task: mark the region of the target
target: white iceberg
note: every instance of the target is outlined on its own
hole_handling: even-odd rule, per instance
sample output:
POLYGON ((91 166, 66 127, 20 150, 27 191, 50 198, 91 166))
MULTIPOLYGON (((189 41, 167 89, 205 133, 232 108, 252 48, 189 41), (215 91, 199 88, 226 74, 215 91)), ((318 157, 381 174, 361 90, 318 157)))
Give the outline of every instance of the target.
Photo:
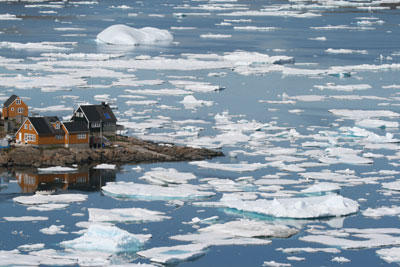
POLYGON ((264 199, 250 200, 243 200, 232 194, 224 194, 220 201, 222 206, 229 208, 236 209, 241 211, 257 213, 275 217, 290 218, 302 218, 306 219, 328 217, 337 216, 335 217, 344 216, 358 212, 359 206, 357 202, 339 195, 329 195, 312 197, 298 198, 284 198, 269 200, 264 199))
POLYGON ((171 186, 166 187, 155 185, 140 184, 131 182, 110 182, 105 185, 102 188, 103 193, 110 196, 120 198, 140 199, 145 200, 179 200, 205 198, 210 197, 216 195, 213 192, 201 191, 199 186, 188 184, 182 184, 171 186))
POLYGON ((172 34, 167 30, 163 30, 151 27, 146 27, 139 29, 134 28, 120 24, 116 24, 118 25, 113 25, 107 28, 97 35, 97 41, 104 43, 118 45, 131 45, 150 44, 154 44, 158 42, 169 42, 173 40, 172 34))
POLYGON ((117 252, 138 251, 146 241, 150 239, 151 235, 138 235, 132 234, 115 226, 110 226, 97 224, 89 225, 88 231, 81 236, 73 240, 65 241, 60 243, 63 247, 70 248, 75 250, 92 251, 101 251, 114 253, 117 252))
POLYGON ((122 208, 110 209, 88 208, 89 217, 89 221, 92 222, 150 222, 161 221, 165 219, 169 219, 171 217, 165 215, 165 213, 156 211, 149 210, 141 208, 122 208))
POLYGON ((387 207, 389 206, 381 206, 383 207, 375 208, 367 208, 366 210, 362 211, 362 214, 367 217, 370 217, 379 218, 383 216, 396 216, 400 215, 400 207, 398 206, 393 206, 387 207))

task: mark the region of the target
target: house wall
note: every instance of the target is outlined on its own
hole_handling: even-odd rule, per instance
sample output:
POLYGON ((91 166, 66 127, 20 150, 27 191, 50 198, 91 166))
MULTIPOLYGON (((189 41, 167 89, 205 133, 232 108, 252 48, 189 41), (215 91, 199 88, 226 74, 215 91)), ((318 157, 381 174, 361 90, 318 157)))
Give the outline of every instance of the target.
POLYGON ((26 120, 17 132, 16 135, 16 140, 22 141, 20 142, 23 143, 34 145, 39 145, 39 139, 37 134, 34 128, 31 124, 29 120, 26 120), (26 134, 30 134, 35 135, 35 141, 25 141, 25 136, 26 134), (31 129, 28 127, 31 126, 31 129), (25 126, 26 124, 26 128, 25 126))
POLYGON ((78 139, 78 134, 81 134, 79 133, 75 133, 69 134, 66 129, 64 125, 62 125, 62 127, 65 133, 64 141, 65 145, 65 147, 70 147, 85 148, 89 147, 89 133, 83 133, 87 136, 86 137, 85 139, 78 139))
POLYGON ((4 107, 2 111, 3 111, 3 113, 2 117, 4 118, 13 119, 19 116, 28 117, 29 109, 28 111, 28 106, 21 100, 21 104, 17 104, 17 100, 21 99, 20 98, 18 98, 8 107, 4 107), (23 109, 22 113, 18 113, 18 108, 23 108, 23 109))

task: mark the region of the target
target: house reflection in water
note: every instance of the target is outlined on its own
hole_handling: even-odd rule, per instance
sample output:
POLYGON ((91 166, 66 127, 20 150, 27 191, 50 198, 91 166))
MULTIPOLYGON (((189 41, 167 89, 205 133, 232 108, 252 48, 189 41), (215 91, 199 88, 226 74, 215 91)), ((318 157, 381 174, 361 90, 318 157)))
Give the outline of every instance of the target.
POLYGON ((115 181, 116 175, 115 170, 86 168, 85 169, 81 169, 76 172, 68 173, 44 173, 17 171, 15 175, 22 193, 31 193, 39 191, 75 190, 90 191, 98 191, 108 182, 115 181))

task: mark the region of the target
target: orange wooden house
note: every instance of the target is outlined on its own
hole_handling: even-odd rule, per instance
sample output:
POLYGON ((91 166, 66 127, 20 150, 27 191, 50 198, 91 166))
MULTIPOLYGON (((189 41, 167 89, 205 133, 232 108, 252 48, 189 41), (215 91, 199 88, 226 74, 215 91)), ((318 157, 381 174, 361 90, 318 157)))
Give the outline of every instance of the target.
POLYGON ((17 143, 38 146, 59 146, 72 147, 76 146, 81 147, 89 147, 89 130, 84 128, 80 125, 70 125, 64 126, 62 122, 59 121, 58 117, 54 116, 48 116, 46 117, 28 117, 16 133, 16 139, 17 143))
POLYGON ((29 113, 28 107, 21 98, 16 95, 12 95, 4 102, 2 110, 2 119, 7 120, 17 120, 20 124, 27 116, 28 118, 28 111, 29 113))

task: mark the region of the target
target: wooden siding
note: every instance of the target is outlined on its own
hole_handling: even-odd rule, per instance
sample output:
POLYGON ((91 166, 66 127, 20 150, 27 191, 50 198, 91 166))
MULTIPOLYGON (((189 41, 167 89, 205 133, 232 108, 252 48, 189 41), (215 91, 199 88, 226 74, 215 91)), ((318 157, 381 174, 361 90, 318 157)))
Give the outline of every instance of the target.
POLYGON ((4 118, 13 119, 19 116, 27 117, 29 112, 28 107, 19 97, 14 100, 14 102, 8 107, 3 107, 2 112, 2 117, 4 118), (22 113, 18 113, 18 108, 23 108, 23 112, 22 113), (19 100, 22 102, 19 104, 17 104, 17 100, 19 100))
POLYGON ((17 132, 16 135, 16 139, 20 141, 23 143, 34 145, 39 145, 39 140, 38 135, 30 121, 27 119, 25 121, 17 132), (26 141, 25 143, 25 134, 30 134, 35 135, 35 141, 26 141), (31 129, 29 127, 30 125, 31 129), (25 129, 26 128, 28 129, 25 129))
POLYGON ((65 133, 64 143, 67 145, 80 144, 89 144, 89 133, 68 133, 64 125, 62 125, 62 127, 65 133), (86 136, 86 138, 84 139, 78 139, 78 135, 81 134, 85 134, 86 136))

